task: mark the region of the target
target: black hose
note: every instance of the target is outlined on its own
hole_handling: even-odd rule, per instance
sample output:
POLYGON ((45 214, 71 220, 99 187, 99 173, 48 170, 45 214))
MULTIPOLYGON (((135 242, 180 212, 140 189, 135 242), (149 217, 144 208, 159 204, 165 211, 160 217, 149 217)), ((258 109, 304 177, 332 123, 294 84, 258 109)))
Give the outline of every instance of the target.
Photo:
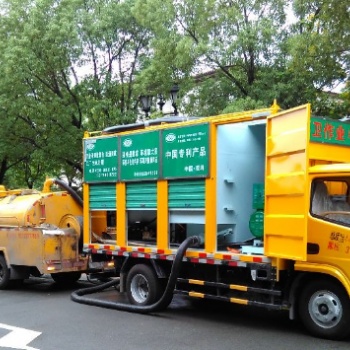
POLYGON ((53 182, 58 185, 69 193, 77 204, 81 207, 83 207, 83 201, 79 195, 66 183, 63 181, 58 179, 54 179, 53 182))
POLYGON ((166 308, 169 304, 172 298, 183 258, 187 249, 190 247, 201 243, 201 238, 196 236, 192 236, 183 241, 176 254, 166 288, 161 298, 155 303, 150 305, 142 306, 109 301, 110 300, 94 300, 90 298, 82 297, 85 295, 99 292, 116 284, 119 283, 119 278, 99 286, 81 289, 76 291, 71 294, 71 299, 76 302, 89 305, 97 306, 124 311, 134 312, 143 314, 160 311, 166 308))

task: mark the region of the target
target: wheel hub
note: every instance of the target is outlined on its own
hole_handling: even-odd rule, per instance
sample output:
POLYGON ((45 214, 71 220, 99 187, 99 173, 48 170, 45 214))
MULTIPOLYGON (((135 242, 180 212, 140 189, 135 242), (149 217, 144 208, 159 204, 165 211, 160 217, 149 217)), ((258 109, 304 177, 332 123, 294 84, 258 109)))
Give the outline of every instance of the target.
POLYGON ((326 315, 329 311, 329 309, 327 305, 325 304, 323 304, 319 306, 319 311, 322 315, 326 315))
POLYGON ((133 296, 133 297, 138 303, 142 303, 146 301, 149 295, 149 288, 147 280, 140 274, 138 274, 134 276, 134 277, 131 284, 131 292, 133 296))
POLYGON ((318 291, 312 295, 309 304, 309 312, 311 317, 315 323, 319 326, 323 328, 331 328, 337 325, 341 319, 343 311, 339 298, 334 294, 328 291, 318 291))

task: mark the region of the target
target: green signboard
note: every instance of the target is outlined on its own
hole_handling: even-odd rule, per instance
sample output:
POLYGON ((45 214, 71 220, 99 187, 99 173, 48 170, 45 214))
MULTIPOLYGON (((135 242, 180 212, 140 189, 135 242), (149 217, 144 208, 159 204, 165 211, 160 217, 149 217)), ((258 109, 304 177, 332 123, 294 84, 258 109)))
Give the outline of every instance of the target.
POLYGON ((189 177, 204 177, 208 176, 209 170, 209 124, 200 124, 197 125, 168 129, 162 131, 162 178, 189 177))
POLYGON ((120 163, 120 179, 123 181, 134 180, 155 179, 159 179, 159 131, 153 131, 151 132, 147 132, 129 135, 120 137, 121 156, 120 163))
POLYGON ((334 120, 327 119, 321 118, 311 118, 310 141, 323 143, 344 145, 349 146, 350 144, 350 124, 334 120))
POLYGON ((165 178, 174 178, 207 177, 209 173, 209 124, 203 124, 144 132, 127 135, 84 139, 84 181, 88 183, 153 180, 165 178))
POLYGON ((117 181, 117 166, 118 162, 117 141, 117 137, 108 137, 104 138, 96 138, 84 139, 84 181, 88 183, 93 182, 113 182, 117 181))

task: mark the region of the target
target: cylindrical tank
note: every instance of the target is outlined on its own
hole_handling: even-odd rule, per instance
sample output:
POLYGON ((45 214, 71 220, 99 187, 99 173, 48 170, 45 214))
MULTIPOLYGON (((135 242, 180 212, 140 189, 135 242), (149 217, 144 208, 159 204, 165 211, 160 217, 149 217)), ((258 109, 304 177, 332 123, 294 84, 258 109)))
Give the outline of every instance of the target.
POLYGON ((8 191, 0 196, 0 227, 34 227, 50 225, 62 228, 73 228, 79 236, 81 233, 81 219, 83 214, 83 210, 67 192, 41 192, 33 190, 17 190, 13 191, 8 191))

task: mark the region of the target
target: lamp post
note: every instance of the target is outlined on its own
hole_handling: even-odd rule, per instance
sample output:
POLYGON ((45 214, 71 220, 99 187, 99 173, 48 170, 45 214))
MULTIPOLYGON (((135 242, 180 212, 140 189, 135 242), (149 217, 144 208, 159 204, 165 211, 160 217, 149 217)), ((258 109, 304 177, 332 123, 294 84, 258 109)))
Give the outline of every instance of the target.
POLYGON ((157 104, 159 105, 159 108, 161 112, 163 111, 163 107, 165 104, 165 102, 163 94, 159 94, 158 96, 159 100, 157 104))
POLYGON ((141 102, 143 112, 145 113, 145 116, 147 119, 151 108, 151 101, 152 97, 148 95, 143 95, 139 97, 141 102))
POLYGON ((170 95, 172 103, 172 105, 174 109, 174 114, 175 116, 178 115, 177 107, 176 103, 177 99, 177 95, 179 91, 179 86, 176 84, 174 84, 170 91, 170 95))

